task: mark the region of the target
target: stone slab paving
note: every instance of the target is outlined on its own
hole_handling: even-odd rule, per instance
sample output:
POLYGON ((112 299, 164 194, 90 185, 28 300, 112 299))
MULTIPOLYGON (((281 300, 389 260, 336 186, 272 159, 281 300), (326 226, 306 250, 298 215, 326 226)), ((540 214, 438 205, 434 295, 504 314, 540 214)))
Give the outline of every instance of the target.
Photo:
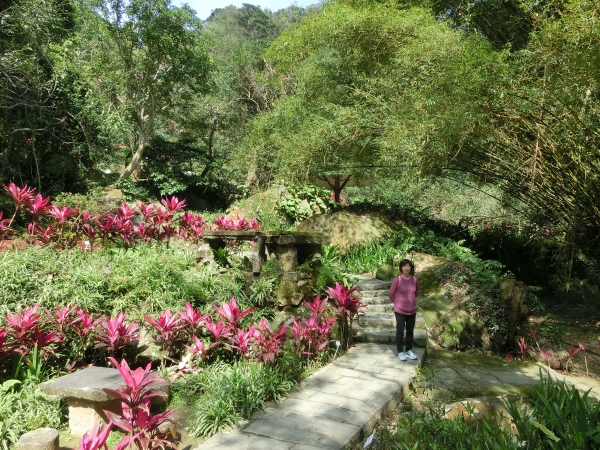
POLYGON ((371 432, 377 420, 401 401, 407 393, 410 381, 415 374, 415 368, 421 363, 424 353, 424 348, 413 349, 419 358, 415 361, 400 362, 397 358, 395 346, 369 343, 358 343, 346 353, 302 382, 298 391, 292 393, 275 407, 254 414, 250 421, 233 431, 218 434, 196 446, 194 450, 205 450, 225 448, 233 448, 241 450, 297 450, 340 449, 371 432))
POLYGON ((446 392, 452 392, 460 398, 494 395, 501 395, 507 393, 521 393, 526 389, 540 382, 540 374, 576 387, 582 393, 588 391, 591 397, 600 399, 600 382, 592 378, 568 376, 557 372, 540 363, 535 362, 509 361, 490 356, 481 355, 473 356, 447 351, 431 350, 424 368, 427 380, 420 382, 421 386, 441 393, 446 392))

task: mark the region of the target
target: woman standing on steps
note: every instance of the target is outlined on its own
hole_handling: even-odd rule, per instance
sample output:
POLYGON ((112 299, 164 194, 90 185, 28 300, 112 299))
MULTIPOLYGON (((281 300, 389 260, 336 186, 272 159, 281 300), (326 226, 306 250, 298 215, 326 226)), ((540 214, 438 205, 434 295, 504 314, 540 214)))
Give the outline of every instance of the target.
POLYGON ((412 352, 412 348, 417 309, 416 300, 419 289, 419 281, 414 275, 414 264, 409 259, 404 259, 400 262, 399 267, 401 274, 393 280, 388 294, 390 299, 394 305, 394 310, 396 321, 396 342, 398 354, 398 359, 403 362, 408 359, 416 360, 417 356, 412 352), (405 353, 403 347, 403 338, 406 327, 406 340, 405 353))

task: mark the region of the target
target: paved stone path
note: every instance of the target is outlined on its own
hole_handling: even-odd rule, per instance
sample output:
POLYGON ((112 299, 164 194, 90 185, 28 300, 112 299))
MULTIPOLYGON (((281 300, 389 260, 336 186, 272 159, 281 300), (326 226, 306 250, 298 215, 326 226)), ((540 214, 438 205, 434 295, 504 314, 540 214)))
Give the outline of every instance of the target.
POLYGON ((300 391, 292 393, 276 407, 254 414, 248 424, 233 432, 219 433, 196 447, 197 450, 228 448, 243 449, 294 450, 339 449, 370 432, 378 419, 386 412, 398 404, 405 396, 415 367, 421 360, 424 349, 414 349, 419 358, 415 361, 400 362, 396 356, 395 346, 366 343, 359 343, 341 357, 312 375, 302 383, 300 391))
MULTIPOLYGON (((359 319, 357 337, 361 340, 346 353, 302 382, 298 391, 291 394, 275 407, 254 414, 250 420, 231 432, 219 433, 194 448, 194 450, 206 450, 232 448, 238 450, 295 450, 342 449, 347 445, 370 434, 377 420, 402 401, 415 374, 415 368, 422 362, 426 352, 427 342, 425 324, 418 314, 413 352, 420 358, 415 361, 400 362, 397 358, 394 333, 394 321, 387 295, 390 283, 363 277, 359 282, 363 293, 363 301, 369 305, 359 319)), ((432 367, 436 373, 426 381, 433 385, 425 388, 458 392, 466 396, 483 395, 487 393, 517 389, 537 383, 541 369, 558 379, 565 380, 583 391, 591 390, 591 395, 600 399, 600 383, 591 380, 563 376, 536 363, 503 362, 497 358, 483 359, 474 356, 471 363, 448 352, 432 352, 432 367)))

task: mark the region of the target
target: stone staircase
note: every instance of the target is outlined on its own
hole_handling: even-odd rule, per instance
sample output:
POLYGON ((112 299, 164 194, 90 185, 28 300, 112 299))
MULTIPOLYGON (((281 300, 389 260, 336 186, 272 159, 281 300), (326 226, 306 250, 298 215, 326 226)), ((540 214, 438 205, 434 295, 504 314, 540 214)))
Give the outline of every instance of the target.
MULTIPOLYGON (((391 283, 390 281, 383 281, 367 276, 358 276, 359 280, 357 284, 360 288, 362 296, 362 303, 367 304, 366 308, 360 308, 358 320, 354 323, 357 333, 355 339, 358 342, 368 342, 384 344, 395 344, 395 318, 393 309, 393 305, 388 297, 388 293, 391 283)), ((416 322, 414 333, 414 347, 426 348, 426 343, 427 335, 425 323, 420 314, 418 312, 416 322)))

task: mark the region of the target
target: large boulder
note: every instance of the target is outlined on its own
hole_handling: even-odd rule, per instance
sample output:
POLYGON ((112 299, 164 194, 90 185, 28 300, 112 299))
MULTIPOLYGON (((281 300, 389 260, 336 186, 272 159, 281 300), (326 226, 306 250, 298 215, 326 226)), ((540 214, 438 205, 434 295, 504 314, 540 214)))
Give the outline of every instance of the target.
POLYGON ((376 215, 358 215, 344 211, 331 213, 314 215, 301 223, 297 226, 296 231, 303 232, 318 233, 322 233, 327 244, 336 244, 341 254, 345 254, 351 247, 371 244, 384 238, 386 234, 397 231, 397 226, 376 215))

